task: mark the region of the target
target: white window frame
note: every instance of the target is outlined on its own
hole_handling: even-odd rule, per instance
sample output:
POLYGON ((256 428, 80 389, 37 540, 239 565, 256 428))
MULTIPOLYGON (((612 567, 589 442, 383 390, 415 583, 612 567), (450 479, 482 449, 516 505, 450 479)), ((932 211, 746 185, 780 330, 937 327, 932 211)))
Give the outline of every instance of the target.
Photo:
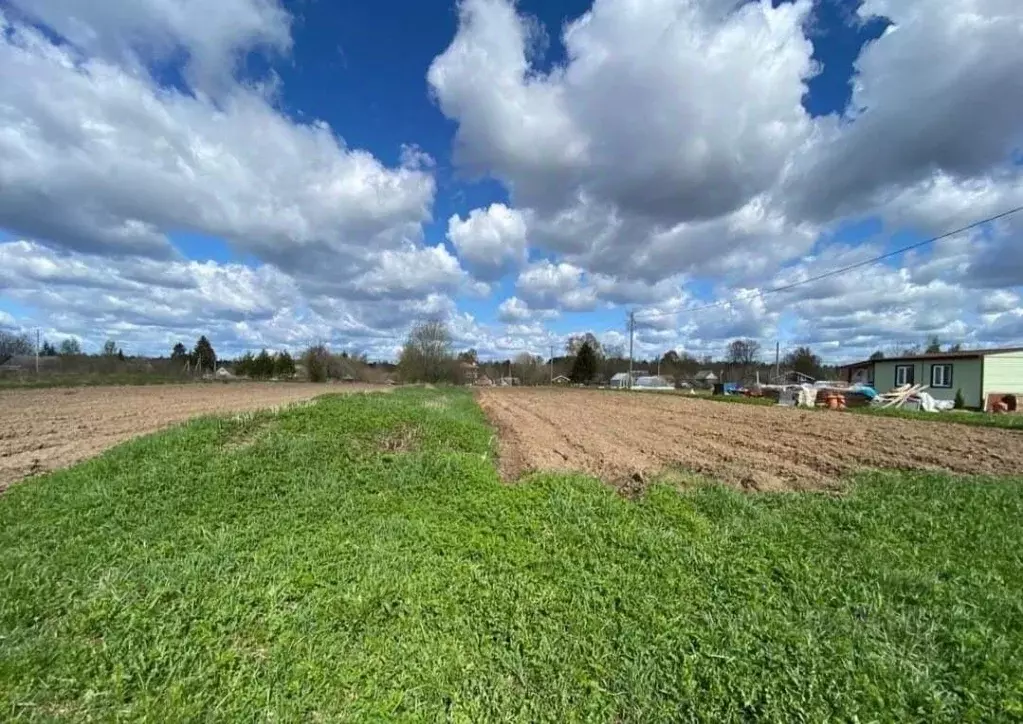
POLYGON ((931 366, 931 387, 938 389, 951 389, 953 386, 954 375, 953 368, 953 364, 949 363, 936 363, 931 366), (942 380, 940 385, 936 380, 936 374, 939 370, 942 371, 942 380))
POLYGON ((895 366, 895 386, 898 387, 909 384, 910 385, 915 384, 915 365, 911 364, 900 364, 895 366), (900 373, 905 370, 909 370, 907 376, 909 379, 900 380, 900 373))

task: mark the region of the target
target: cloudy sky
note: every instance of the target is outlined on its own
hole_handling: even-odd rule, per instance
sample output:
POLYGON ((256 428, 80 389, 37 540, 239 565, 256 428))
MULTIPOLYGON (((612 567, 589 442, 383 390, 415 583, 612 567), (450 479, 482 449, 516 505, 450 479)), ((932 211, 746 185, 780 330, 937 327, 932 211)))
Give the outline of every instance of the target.
POLYGON ((936 336, 971 346, 1023 344, 1023 213, 854 271, 765 296, 757 293, 865 260, 1023 204, 1023 5, 1017 0, 519 0, 328 2, 261 0, 0 0, 0 327, 42 330, 50 340, 75 334, 88 352, 113 337, 130 353, 162 353, 205 332, 222 355, 266 347, 298 349, 315 341, 392 358, 410 322, 425 318, 447 318, 461 347, 477 347, 485 358, 545 351, 575 331, 591 331, 612 344, 624 340, 626 312, 636 310, 640 355, 676 349, 719 353, 734 336, 754 336, 769 348, 810 343, 829 360, 845 360, 936 336))

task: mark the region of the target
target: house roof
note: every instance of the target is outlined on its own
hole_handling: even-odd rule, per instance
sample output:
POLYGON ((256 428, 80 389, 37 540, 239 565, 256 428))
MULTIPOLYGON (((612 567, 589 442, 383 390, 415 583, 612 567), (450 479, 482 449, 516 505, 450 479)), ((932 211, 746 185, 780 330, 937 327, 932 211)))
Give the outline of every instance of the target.
POLYGON ((695 378, 698 379, 708 379, 712 378, 716 379, 716 376, 713 371, 707 370, 703 370, 696 373, 695 378))
POLYGON ((997 348, 974 350, 962 350, 955 352, 928 353, 894 357, 888 357, 877 360, 867 360, 840 366, 839 369, 867 366, 879 362, 916 361, 938 359, 973 359, 991 355, 1023 352, 1023 347, 1011 347, 1007 348, 997 348))
POLYGON ((628 379, 630 377, 629 373, 625 372, 621 372, 616 374, 612 376, 611 381, 619 381, 628 379))

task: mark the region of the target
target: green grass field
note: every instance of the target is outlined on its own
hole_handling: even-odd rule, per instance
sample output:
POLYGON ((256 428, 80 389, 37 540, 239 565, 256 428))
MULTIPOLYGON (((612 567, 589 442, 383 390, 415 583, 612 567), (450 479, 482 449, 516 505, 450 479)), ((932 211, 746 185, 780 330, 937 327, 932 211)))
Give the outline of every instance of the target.
POLYGON ((816 494, 746 495, 713 485, 680 491, 663 484, 632 500, 582 476, 539 476, 513 487, 499 482, 493 463, 493 434, 468 393, 408 389, 385 395, 330 396, 312 405, 230 421, 208 419, 130 443, 73 469, 15 485, 0 500, 0 720, 309 721, 359 720, 550 721, 1018 721, 1023 715, 1023 483, 898 474, 865 476, 843 496, 816 494))

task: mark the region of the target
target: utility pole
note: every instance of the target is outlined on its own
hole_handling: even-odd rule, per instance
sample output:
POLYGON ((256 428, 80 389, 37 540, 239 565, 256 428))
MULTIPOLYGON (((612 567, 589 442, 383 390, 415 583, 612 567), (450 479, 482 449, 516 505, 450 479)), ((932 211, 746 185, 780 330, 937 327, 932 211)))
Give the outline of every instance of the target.
POLYGON ((553 343, 550 347, 550 382, 553 386, 554 374, 554 346, 553 343))
POLYGON ((35 350, 35 369, 37 378, 39 374, 39 366, 40 344, 40 331, 37 326, 37 342, 35 350))
POLYGON ((629 316, 629 331, 630 335, 629 342, 629 373, 628 388, 631 389, 633 385, 633 359, 634 355, 633 351, 634 345, 635 315, 634 311, 630 311, 629 316))
POLYGON ((780 341, 776 341, 776 357, 775 374, 775 378, 780 377, 780 341))

